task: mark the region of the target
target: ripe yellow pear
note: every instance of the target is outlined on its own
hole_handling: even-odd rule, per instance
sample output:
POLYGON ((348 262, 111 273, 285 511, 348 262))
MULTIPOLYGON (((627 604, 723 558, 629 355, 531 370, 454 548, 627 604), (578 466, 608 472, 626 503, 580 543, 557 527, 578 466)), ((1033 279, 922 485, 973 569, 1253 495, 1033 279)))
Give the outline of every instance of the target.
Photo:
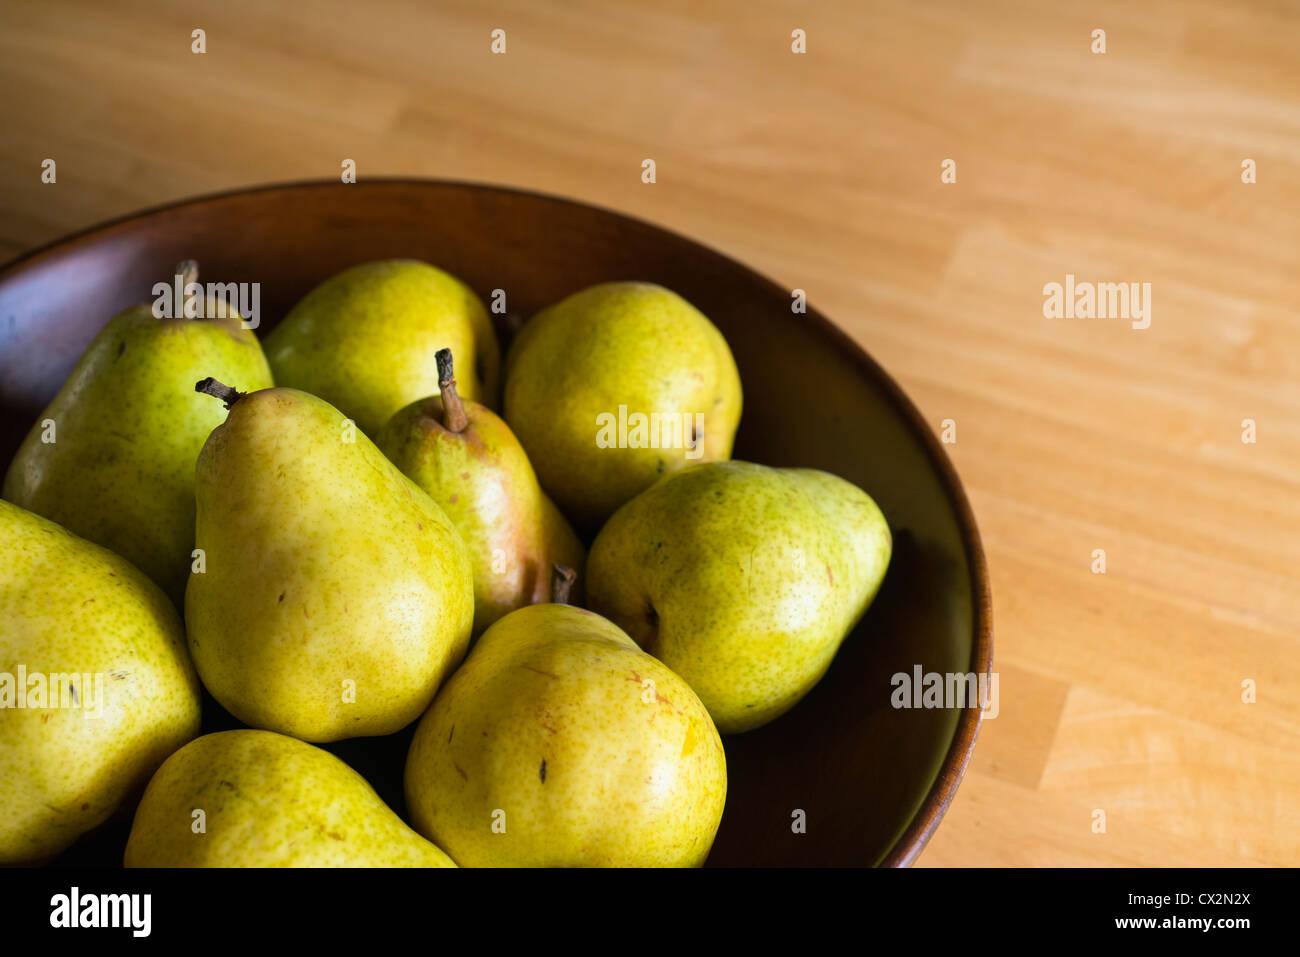
POLYGON ((199 388, 226 401, 230 416, 205 443, 197 464, 197 544, 203 563, 190 577, 184 614, 193 659, 205 686, 224 707, 246 724, 319 742, 392 733, 420 717, 444 676, 462 659, 469 641, 474 611, 472 572, 468 553, 448 517, 337 410, 319 398, 294 389, 276 388, 245 394, 206 379, 199 388))
POLYGON ((594 540, 588 562, 588 603, 691 684, 724 734, 754 729, 788 710, 820 681, 842 642, 873 600, 889 564, 892 542, 889 528, 877 504, 862 490, 835 475, 811 469, 778 469, 742 462, 702 464, 668 476, 618 510, 594 540))
POLYGON ((153 776, 136 813, 124 856, 126 867, 455 867, 446 854, 409 828, 378 796, 363 777, 333 754, 290 737, 259 730, 235 730, 203 736, 173 754, 153 776))
MULTIPOLYGON (((178 607, 182 604, 193 544, 195 518, 194 463, 206 437, 224 418, 219 405, 193 393, 193 381, 207 374, 242 383, 247 390, 271 386, 271 374, 253 330, 243 328, 242 318, 215 299, 205 299, 204 318, 156 318, 150 305, 135 306, 113 317, 93 340, 58 393, 28 434, 5 475, 3 498, 53 520, 78 535, 121 554, 165 589, 178 607)), ((197 266, 190 260, 177 266, 182 288, 197 281, 197 266)))
POLYGON ((167 756, 199 732, 200 690, 176 610, 158 586, 121 557, 15 505, 0 500, 0 865, 40 861, 56 855, 138 796, 151 775, 167 756))
POLYGON ((500 352, 489 315, 473 290, 453 275, 416 260, 385 260, 356 265, 335 275, 310 291, 266 338, 266 354, 277 383, 310 392, 330 402, 372 436, 400 408, 439 391, 435 355, 440 348, 451 348, 461 361, 464 396, 490 406, 497 404, 500 352))
POLYGON ((507 357, 504 416, 526 451, 544 489, 576 525, 594 530, 617 508, 661 477, 696 462, 728 459, 741 412, 741 385, 734 359, 721 333, 698 309, 669 289, 645 282, 615 282, 589 287, 538 313, 520 329, 507 357))
POLYGON ((423 399, 398 412, 376 437, 376 444, 402 471, 433 498, 455 524, 468 549, 474 567, 475 635, 513 609, 550 599, 552 565, 559 564, 580 571, 586 552, 570 525, 540 487, 526 455, 507 425, 486 407, 458 396, 450 349, 438 352, 441 395, 423 399))
POLYGON ((572 605, 532 604, 504 616, 484 633, 419 724, 408 756, 405 778, 407 802, 414 826, 462 866, 698 866, 706 859, 721 818, 727 783, 723 745, 707 712, 690 688, 663 664, 648 655, 608 620, 572 605))

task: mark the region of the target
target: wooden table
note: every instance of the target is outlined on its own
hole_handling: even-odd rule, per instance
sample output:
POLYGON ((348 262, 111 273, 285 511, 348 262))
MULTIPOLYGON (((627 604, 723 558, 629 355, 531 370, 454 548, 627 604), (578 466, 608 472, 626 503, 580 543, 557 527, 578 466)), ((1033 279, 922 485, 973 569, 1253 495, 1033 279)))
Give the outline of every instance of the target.
POLYGON ((617 208, 689 234, 808 294, 894 374, 934 425, 956 423, 952 455, 973 502, 991 564, 1001 715, 986 724, 964 785, 921 864, 1300 864, 1300 120, 1300 8, 1271 2, 1042 3, 1023 0, 795 4, 660 2, 329 3, 311 6, 232 0, 219 4, 7 1, 0 9, 0 258, 109 217, 190 195, 269 181, 336 176, 349 158, 360 176, 423 175, 519 185, 617 208), (1044 285, 1075 282, 1150 284, 1150 318, 1047 318, 1044 285), (793 30, 806 31, 806 54, 792 53, 793 30), (206 53, 192 53, 192 30, 205 30, 206 53), (492 53, 492 30, 505 30, 506 53, 492 53), (45 158, 56 162, 56 183, 41 182, 45 158), (643 159, 655 160, 655 183, 642 182, 643 159))

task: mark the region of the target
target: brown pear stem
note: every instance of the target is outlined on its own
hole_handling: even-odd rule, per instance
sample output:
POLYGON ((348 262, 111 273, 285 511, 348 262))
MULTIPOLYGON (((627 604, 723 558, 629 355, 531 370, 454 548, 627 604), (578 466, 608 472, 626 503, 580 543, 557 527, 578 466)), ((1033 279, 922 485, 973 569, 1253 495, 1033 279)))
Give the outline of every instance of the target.
POLYGON ((569 600, 577 575, 575 570, 568 566, 553 564, 553 571, 551 593, 552 603, 561 604, 569 604, 569 600))
POLYGON ((187 291, 190 284, 197 282, 199 271, 198 263, 192 259, 187 259, 177 263, 173 273, 181 278, 181 291, 182 297, 180 314, 178 318, 185 316, 185 308, 194 296, 187 291))
POLYGON ((225 404, 225 408, 229 410, 236 402, 243 398, 246 394, 222 383, 213 378, 209 377, 197 382, 195 388, 196 392, 206 394, 222 400, 225 404))
POLYGON ((454 375, 452 354, 450 349, 444 348, 435 353, 439 376, 439 386, 444 409, 443 425, 449 432, 460 433, 468 426, 468 419, 461 399, 457 391, 454 375))

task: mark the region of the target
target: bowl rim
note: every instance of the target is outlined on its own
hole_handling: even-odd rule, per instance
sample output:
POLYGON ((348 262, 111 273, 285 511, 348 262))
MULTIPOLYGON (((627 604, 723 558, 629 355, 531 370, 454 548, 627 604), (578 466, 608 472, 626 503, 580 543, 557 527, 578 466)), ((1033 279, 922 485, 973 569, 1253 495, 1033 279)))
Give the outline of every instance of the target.
MULTIPOLYGON (((283 181, 228 189, 162 203, 93 224, 30 249, 0 265, 0 281, 49 255, 83 245, 158 214, 207 205, 242 196, 333 188, 422 187, 456 188, 514 194, 585 209, 626 221, 641 229, 656 232, 745 272, 773 291, 788 295, 774 280, 713 247, 652 221, 600 205, 523 187, 466 180, 411 176, 373 176, 348 184, 329 178, 283 181)), ((952 463, 918 408, 888 372, 851 336, 810 304, 799 323, 812 326, 850 359, 859 370, 879 387, 895 410, 921 437, 921 444, 954 511, 968 565, 972 604, 971 673, 992 676, 992 594, 981 538, 967 495, 952 463)), ((929 841, 951 803, 967 769, 982 722, 982 710, 978 703, 963 708, 936 777, 912 818, 876 866, 910 868, 929 841)))

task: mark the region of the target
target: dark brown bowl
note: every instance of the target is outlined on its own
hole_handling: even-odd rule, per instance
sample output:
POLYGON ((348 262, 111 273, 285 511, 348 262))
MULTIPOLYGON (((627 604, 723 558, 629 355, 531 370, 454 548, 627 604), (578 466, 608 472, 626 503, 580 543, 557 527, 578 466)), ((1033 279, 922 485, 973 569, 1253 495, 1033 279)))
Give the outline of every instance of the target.
MULTIPOLYGON (((151 290, 181 258, 195 258, 209 281, 261 282, 262 335, 312 286, 338 270, 361 261, 393 257, 425 259, 464 279, 486 300, 493 289, 505 289, 510 310, 525 316, 589 284, 626 278, 659 282, 685 296, 714 321, 729 341, 743 379, 745 405, 735 457, 776 466, 809 466, 827 470, 857 483, 878 501, 895 535, 893 562, 878 597, 819 685, 788 714, 760 730, 726 739, 730 780, 727 808, 709 863, 720 865, 908 865, 923 848, 955 793, 973 748, 980 723, 979 707, 910 710, 891 708, 891 676, 898 672, 991 673, 991 600, 979 535, 962 486, 930 428, 895 382, 857 345, 815 310, 793 315, 790 292, 711 249, 648 223, 583 204, 511 189, 424 180, 385 180, 346 185, 334 181, 281 185, 203 198, 129 216, 30 253, 0 270, 0 462, 5 463, 97 330, 119 309, 152 298, 151 290), (791 827, 797 809, 806 815, 805 834, 791 827)), ((368 775, 385 799, 401 810, 401 766, 408 733, 345 743, 335 750, 368 775)), ((64 857, 76 863, 120 864, 126 824, 120 820, 64 857)), ((204 730, 233 726, 230 717, 209 706, 204 730)))

